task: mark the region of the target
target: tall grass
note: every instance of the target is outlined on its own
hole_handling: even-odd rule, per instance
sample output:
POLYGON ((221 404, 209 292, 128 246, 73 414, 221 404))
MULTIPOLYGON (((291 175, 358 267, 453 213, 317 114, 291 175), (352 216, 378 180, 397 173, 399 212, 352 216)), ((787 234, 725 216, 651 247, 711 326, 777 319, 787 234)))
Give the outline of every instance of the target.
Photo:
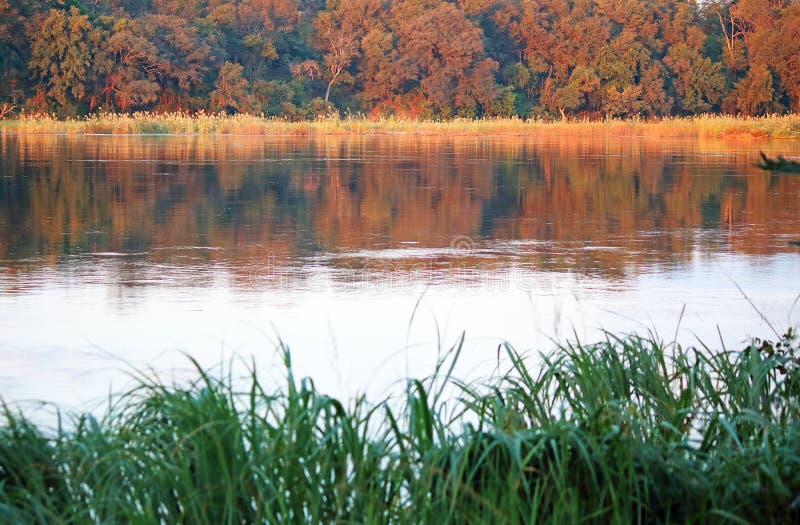
POLYGON ((84 414, 51 432, 42 431, 23 414, 7 406, 0 434, 0 521, 6 523, 579 523, 752 522, 797 523, 800 518, 800 370, 796 337, 790 333, 777 342, 755 341, 741 352, 666 346, 655 338, 613 337, 594 345, 572 344, 527 361, 508 346, 509 372, 482 383, 460 384, 444 366, 427 380, 411 380, 394 397, 375 404, 361 398, 346 403, 320 393, 310 379, 295 379, 287 351, 284 386, 268 388, 253 368, 244 387, 229 374, 212 375, 197 367, 198 380, 186 386, 167 385, 142 377, 138 386, 118 399, 101 420, 84 414))
POLYGON ((743 138, 755 139, 778 138, 800 138, 800 115, 795 114, 760 117, 743 117, 708 115, 683 118, 671 118, 652 120, 630 119, 548 121, 513 118, 497 119, 457 119, 441 121, 404 120, 395 118, 369 119, 358 117, 339 118, 335 117, 295 122, 279 118, 267 118, 243 114, 237 115, 172 113, 168 114, 138 113, 132 115, 110 114, 92 115, 83 119, 62 120, 42 115, 24 115, 17 120, 0 121, 0 132, 27 134, 242 134, 265 135, 320 135, 343 134, 398 133, 433 135, 548 134, 572 136, 629 136, 743 138))

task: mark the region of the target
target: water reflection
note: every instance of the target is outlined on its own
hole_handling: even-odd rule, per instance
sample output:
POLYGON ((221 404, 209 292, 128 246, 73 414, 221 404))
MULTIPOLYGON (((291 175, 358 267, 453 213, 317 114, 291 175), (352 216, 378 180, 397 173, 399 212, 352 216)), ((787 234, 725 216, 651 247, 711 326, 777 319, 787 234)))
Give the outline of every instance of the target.
MULTIPOLYGON (((476 339, 475 362, 493 357, 499 337, 525 347, 548 347, 548 336, 568 336, 584 328, 672 330, 688 304, 685 324, 692 333, 715 337, 717 322, 740 338, 764 326, 736 287, 738 283, 767 314, 785 317, 799 292, 800 252, 787 241, 800 239, 800 176, 765 174, 754 166, 759 148, 770 154, 798 154, 798 144, 619 138, 557 140, 553 137, 438 138, 410 136, 332 137, 265 137, 0 136, 0 361, 0 396, 53 398, 81 385, 97 395, 106 389, 105 375, 86 380, 86 374, 113 366, 90 349, 145 362, 177 349, 218 361, 221 339, 235 352, 271 347, 262 334, 271 327, 306 353, 298 358, 312 372, 333 362, 348 368, 347 377, 370 378, 410 341, 444 344, 465 328, 476 339), (62 391, 44 391, 24 379, 44 369, 51 375, 37 381, 62 391), (421 305, 413 330, 408 318, 421 305)), ((428 363, 436 356, 429 345, 413 362, 428 363)))
MULTIPOLYGON (((671 144, 630 138, 558 142, 546 138, 434 139, 427 137, 312 138, 212 137, 103 137, 1 136, 0 149, 0 249, 7 292, 26 285, 31 271, 43 267, 112 260, 120 284, 144 285, 165 271, 180 280, 180 268, 190 268, 198 286, 217 263, 225 265, 234 281, 244 285, 270 286, 270 271, 281 279, 303 279, 306 273, 295 268, 318 264, 364 270, 350 275, 421 270, 448 272, 453 268, 520 265, 550 271, 574 271, 621 279, 654 264, 674 266, 688 263, 694 250, 769 255, 793 250, 786 241, 800 237, 800 176, 766 174, 753 166, 753 146, 688 140, 671 144)), ((765 147, 785 152, 786 143, 765 147)))

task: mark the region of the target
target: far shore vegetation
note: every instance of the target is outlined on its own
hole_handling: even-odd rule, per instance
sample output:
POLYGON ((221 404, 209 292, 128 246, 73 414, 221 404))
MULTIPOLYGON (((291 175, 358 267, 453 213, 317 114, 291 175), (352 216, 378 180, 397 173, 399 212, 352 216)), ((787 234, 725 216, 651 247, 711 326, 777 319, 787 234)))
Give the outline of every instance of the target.
POLYGON ((75 118, 97 113, 174 112, 247 113, 307 121, 332 113, 429 120, 460 118, 599 119, 659 118, 713 114, 759 116, 800 112, 800 2, 793 0, 590 0, 570 2, 559 0, 75 0, 0 0, 0 119, 14 119, 25 113, 55 114, 60 118, 75 118))
POLYGON ((174 113, 99 114, 77 119, 61 119, 46 115, 32 115, 14 120, 0 121, 0 133, 15 134, 187 134, 278 135, 386 134, 453 135, 502 135, 549 134, 563 136, 610 136, 697 137, 753 139, 800 139, 800 114, 753 117, 714 115, 652 119, 558 119, 554 120, 509 118, 426 120, 420 119, 348 117, 342 118, 335 116, 296 121, 284 118, 259 116, 247 114, 210 114, 201 112, 196 114, 174 113))
POLYGON ((0 522, 12 524, 91 523, 363 523, 367 524, 672 523, 800 523, 800 353, 797 336, 791 331, 735 349, 679 346, 648 337, 610 335, 598 344, 567 344, 550 353, 524 357, 507 345, 498 356, 498 369, 485 381, 466 383, 452 376, 463 342, 463 336, 427 380, 409 380, 385 400, 337 399, 321 393, 312 380, 295 378, 287 349, 280 380, 268 380, 251 366, 241 374, 197 367, 197 381, 170 385, 143 373, 129 392, 110 399, 104 415, 63 415, 55 429, 35 423, 34 413, 5 404, 0 415, 0 522))

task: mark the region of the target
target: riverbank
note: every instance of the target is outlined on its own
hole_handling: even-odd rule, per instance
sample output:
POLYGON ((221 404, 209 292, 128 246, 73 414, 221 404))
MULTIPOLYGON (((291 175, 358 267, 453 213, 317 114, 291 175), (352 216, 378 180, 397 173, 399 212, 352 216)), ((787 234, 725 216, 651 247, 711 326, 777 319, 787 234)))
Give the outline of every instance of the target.
POLYGON ((581 120, 557 121, 506 119, 423 121, 395 119, 333 118, 294 122, 286 120, 245 115, 226 115, 148 114, 128 115, 96 115, 76 120, 59 120, 48 117, 28 117, 17 120, 0 121, 0 133, 33 134, 232 134, 255 135, 315 135, 395 133, 427 135, 496 135, 551 134, 562 136, 634 136, 734 138, 758 140, 765 139, 800 139, 800 115, 756 117, 740 117, 707 115, 695 117, 648 120, 613 120, 595 121, 581 120))
POLYGON ((0 429, 0 519, 7 523, 103 522, 280 523, 574 523, 585 519, 602 523, 711 522, 796 523, 800 516, 800 375, 797 338, 790 333, 775 341, 755 341, 743 351, 684 348, 641 337, 610 338, 596 345, 568 345, 526 363, 510 348, 501 349, 509 371, 477 384, 462 384, 449 375, 461 347, 454 348, 430 379, 411 382, 381 402, 335 400, 318 391, 311 380, 294 378, 288 351, 283 387, 268 386, 254 370, 243 380, 199 370, 197 382, 179 387, 140 377, 137 387, 114 399, 102 420, 81 414, 55 431, 43 430, 9 406, 0 429))

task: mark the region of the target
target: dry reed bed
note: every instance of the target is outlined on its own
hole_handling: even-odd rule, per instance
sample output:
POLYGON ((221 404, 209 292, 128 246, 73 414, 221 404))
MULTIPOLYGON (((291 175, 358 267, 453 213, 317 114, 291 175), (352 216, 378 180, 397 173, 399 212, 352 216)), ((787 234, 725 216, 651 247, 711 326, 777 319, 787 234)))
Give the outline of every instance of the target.
POLYGON ((229 134, 252 135, 314 135, 391 133, 430 135, 501 135, 548 134, 568 136, 630 136, 774 139, 800 139, 800 115, 775 115, 763 117, 744 117, 705 115, 695 117, 648 120, 641 119, 592 121, 586 120, 555 121, 510 119, 500 119, 429 121, 386 118, 376 120, 361 118, 321 118, 317 120, 294 122, 278 118, 268 118, 244 114, 236 115, 174 113, 170 114, 139 113, 131 115, 104 114, 90 116, 84 119, 60 120, 46 116, 24 116, 17 120, 0 122, 0 132, 23 134, 229 134))

